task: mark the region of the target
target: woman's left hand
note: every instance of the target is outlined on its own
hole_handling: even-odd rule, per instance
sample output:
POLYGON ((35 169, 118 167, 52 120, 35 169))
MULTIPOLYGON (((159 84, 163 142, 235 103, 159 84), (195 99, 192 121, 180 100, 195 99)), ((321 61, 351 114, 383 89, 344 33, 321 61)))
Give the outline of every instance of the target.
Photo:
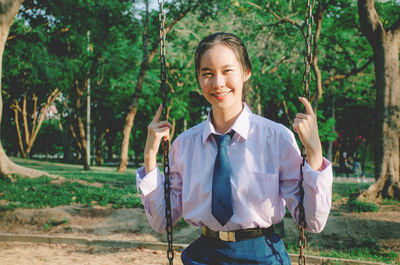
POLYGON ((294 131, 299 135, 300 140, 306 149, 307 157, 307 161, 312 168, 316 170, 320 169, 322 166, 322 148, 319 136, 318 129, 317 119, 315 114, 309 101, 305 97, 300 97, 299 99, 305 107, 305 113, 299 113, 297 114, 293 124, 294 131))

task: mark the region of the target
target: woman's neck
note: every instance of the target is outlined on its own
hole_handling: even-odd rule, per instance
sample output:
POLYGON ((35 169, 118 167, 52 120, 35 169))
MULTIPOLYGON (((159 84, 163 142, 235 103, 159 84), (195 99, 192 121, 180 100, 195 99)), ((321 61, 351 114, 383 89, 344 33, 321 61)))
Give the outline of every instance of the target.
POLYGON ((232 126, 240 114, 243 109, 243 105, 241 108, 233 111, 228 112, 221 110, 217 109, 213 109, 212 111, 212 115, 211 115, 214 128, 218 133, 225 134, 232 126))

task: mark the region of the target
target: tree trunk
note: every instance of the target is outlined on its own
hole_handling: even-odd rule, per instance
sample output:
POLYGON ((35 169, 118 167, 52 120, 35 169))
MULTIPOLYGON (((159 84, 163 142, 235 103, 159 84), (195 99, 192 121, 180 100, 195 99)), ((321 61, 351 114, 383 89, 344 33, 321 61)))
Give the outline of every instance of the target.
POLYGON ((84 167, 84 170, 89 170, 90 168, 88 161, 87 141, 86 136, 85 130, 85 126, 81 116, 78 116, 77 119, 78 128, 81 142, 82 149, 81 153, 82 161, 81 161, 84 167))
MULTIPOLYGON (((334 119, 336 118, 335 114, 335 92, 334 88, 332 88, 331 97, 331 118, 334 119)), ((333 155, 333 145, 334 141, 332 140, 329 141, 329 146, 327 155, 327 159, 330 161, 332 161, 333 155)), ((335 132, 335 124, 333 128, 332 127, 332 132, 335 132)))
POLYGON ((13 104, 11 108, 14 110, 14 120, 16 128, 18 139, 19 146, 21 153, 22 157, 25 158, 26 158, 26 155, 22 138, 22 136, 19 124, 19 118, 18 111, 19 113, 17 102, 16 100, 15 104, 13 104))
POLYGON ((367 191, 363 193, 362 197, 387 197, 400 199, 400 166, 399 159, 400 109, 400 82, 399 63, 400 27, 400 16, 396 23, 390 28, 386 30, 379 19, 373 0, 358 0, 358 10, 360 19, 361 29, 369 41, 373 49, 374 55, 376 98, 376 106, 377 126, 375 130, 377 134, 377 142, 375 148, 375 175, 377 182, 369 187, 367 191))
MULTIPOLYGON (((18 12, 23 0, 0 0, 0 60, 0 79, 2 75, 2 61, 5 45, 9 31, 15 16, 18 12)), ((4 176, 12 174, 16 174, 28 177, 38 177, 42 175, 49 175, 48 173, 40 171, 27 168, 17 165, 10 160, 6 154, 0 141, 0 176, 4 176)), ((1 124, 2 113, 3 107, 1 87, 1 78, 0 80, 0 126, 1 124)))
MULTIPOLYGON (((78 80, 75 80, 75 90, 76 92, 75 107, 73 110, 74 114, 74 118, 69 117, 69 126, 73 137, 80 153, 81 162, 85 170, 89 170, 90 168, 87 157, 88 153, 87 152, 85 125, 82 118, 83 114, 82 113, 83 107, 82 100, 84 95, 84 91, 86 90, 88 83, 88 79, 86 79, 82 87, 78 80)), ((68 110, 68 107, 64 101, 64 104, 68 110)))
MULTIPOLYGON (((138 104, 141 93, 143 87, 143 83, 145 75, 157 51, 159 42, 157 37, 152 44, 151 50, 149 55, 147 51, 148 47, 147 42, 148 38, 147 34, 148 34, 147 29, 148 9, 146 13, 146 18, 144 32, 144 39, 143 48, 144 50, 143 59, 136 86, 135 85, 134 95, 132 101, 133 103, 129 106, 123 132, 123 139, 121 148, 120 163, 118 168, 118 172, 125 172, 128 164, 128 160, 129 140, 134 121, 138 108, 138 104)), ((166 34, 171 30, 176 23, 183 19, 186 14, 190 11, 190 7, 177 14, 171 22, 165 29, 166 34)))
POLYGON ((361 163, 361 168, 363 176, 363 178, 366 174, 365 173, 365 164, 367 151, 368 143, 367 145, 367 140, 363 140, 365 141, 361 144, 364 146, 362 146, 361 163))
POLYGON ((125 172, 128 165, 128 159, 129 143, 130 135, 133 125, 134 121, 137 111, 138 107, 138 103, 134 97, 136 104, 135 103, 130 106, 129 111, 126 117, 125 124, 123 131, 123 139, 121 149, 120 163, 119 165, 118 172, 125 172))
POLYGON ((100 133, 96 140, 96 146, 95 157, 96 165, 101 166, 104 164, 103 144, 103 141, 106 134, 105 130, 104 132, 100 133))
POLYGON ((134 95, 132 103, 129 107, 125 122, 125 125, 123 131, 123 137, 121 149, 120 162, 118 169, 118 172, 125 172, 128 165, 128 160, 129 144, 130 136, 137 111, 139 104, 139 100, 143 86, 144 77, 149 67, 150 62, 155 55, 156 47, 155 43, 159 43, 155 41, 153 44, 153 48, 152 52, 153 54, 151 60, 148 56, 148 25, 149 5, 148 0, 146 0, 146 12, 144 24, 143 41, 143 57, 141 66, 139 74, 135 88, 134 95))

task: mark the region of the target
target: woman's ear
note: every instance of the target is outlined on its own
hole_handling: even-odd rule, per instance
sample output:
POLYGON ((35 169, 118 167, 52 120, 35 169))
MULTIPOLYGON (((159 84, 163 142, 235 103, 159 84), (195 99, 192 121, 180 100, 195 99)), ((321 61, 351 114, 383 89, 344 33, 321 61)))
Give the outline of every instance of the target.
POLYGON ((251 76, 252 73, 251 72, 248 68, 246 71, 245 69, 245 75, 244 80, 245 82, 249 80, 251 76))

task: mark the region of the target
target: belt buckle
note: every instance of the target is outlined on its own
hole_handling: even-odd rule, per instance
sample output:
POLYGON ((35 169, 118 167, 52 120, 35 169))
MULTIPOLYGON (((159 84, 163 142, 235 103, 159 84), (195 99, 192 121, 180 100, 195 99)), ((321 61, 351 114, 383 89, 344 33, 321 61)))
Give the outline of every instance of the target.
POLYGON ((235 236, 235 232, 230 231, 232 232, 219 231, 219 238, 224 241, 235 242, 236 240, 235 236))

